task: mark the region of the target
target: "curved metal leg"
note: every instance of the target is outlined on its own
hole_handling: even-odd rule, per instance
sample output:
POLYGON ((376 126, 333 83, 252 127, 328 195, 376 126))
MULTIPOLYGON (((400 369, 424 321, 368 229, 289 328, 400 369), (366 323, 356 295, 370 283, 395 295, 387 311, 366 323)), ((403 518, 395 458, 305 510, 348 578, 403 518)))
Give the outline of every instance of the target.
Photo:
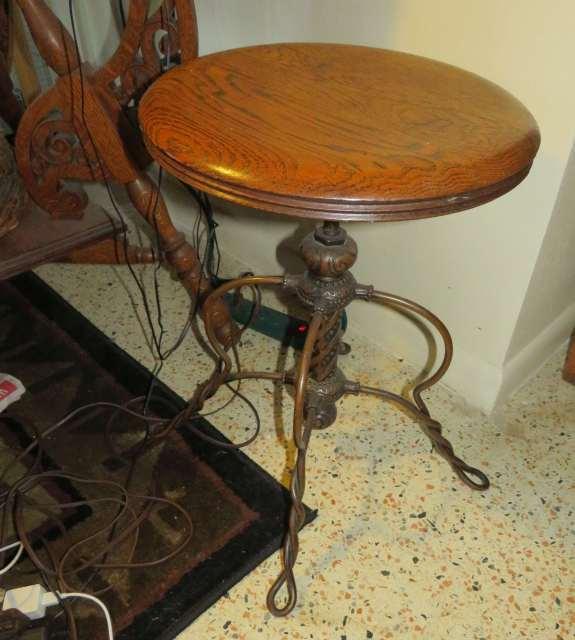
POLYGON ((285 616, 294 609, 298 597, 294 571, 299 549, 299 532, 305 521, 303 501, 306 477, 306 458, 312 429, 329 427, 336 419, 336 403, 344 393, 370 393, 397 403, 414 415, 438 452, 448 461, 459 478, 471 488, 481 490, 488 488, 489 481, 483 472, 468 465, 456 456, 450 442, 442 435, 440 422, 432 418, 421 394, 441 379, 450 364, 453 348, 451 338, 445 325, 427 309, 410 300, 357 285, 349 270, 355 260, 357 249, 355 244, 336 223, 326 223, 304 240, 301 250, 309 270, 300 275, 281 277, 263 277, 249 276, 224 284, 207 297, 202 310, 208 339, 217 360, 215 369, 209 379, 198 387, 188 406, 176 420, 189 417, 201 410, 206 400, 215 393, 222 384, 246 378, 261 378, 295 385, 295 397, 293 424, 293 438, 297 451, 296 463, 292 473, 290 490, 291 500, 288 529, 283 545, 282 570, 270 589, 267 598, 267 606, 274 616, 285 616), (424 318, 436 327, 443 339, 445 352, 442 362, 434 373, 414 388, 411 400, 387 391, 348 382, 337 366, 338 355, 342 353, 341 313, 353 299, 372 300, 410 311, 424 318), (292 290, 313 315, 295 375, 281 372, 245 372, 238 366, 235 372, 229 350, 235 355, 235 343, 223 345, 216 332, 218 309, 221 298, 227 291, 260 285, 281 285, 292 290), (285 585, 287 597, 283 604, 278 604, 279 593, 285 585))
POLYGON ((268 608, 272 614, 278 617, 288 615, 293 609, 297 601, 297 588, 293 571, 299 550, 299 541, 298 534, 305 521, 305 513, 302 500, 305 489, 306 454, 313 425, 313 416, 305 415, 305 395, 312 356, 322 321, 321 313, 315 313, 312 318, 302 353, 300 359, 295 379, 295 391, 293 425, 293 437, 297 450, 296 466, 292 474, 290 492, 292 501, 289 518, 288 532, 285 538, 283 546, 283 568, 280 574, 268 592, 267 601, 268 608), (287 602, 282 606, 277 606, 276 601, 279 592, 285 583, 287 591, 287 602))
POLYGON ((448 462, 458 477, 469 487, 476 490, 485 490, 489 488, 489 478, 480 470, 472 467, 456 456, 452 445, 442 434, 442 424, 431 417, 428 407, 421 396, 422 392, 437 383, 443 376, 450 365, 453 353, 453 344, 449 331, 441 320, 426 308, 410 300, 395 295, 373 290, 371 287, 359 286, 357 290, 357 297, 364 300, 378 302, 409 311, 423 317, 435 327, 441 336, 444 344, 444 358, 435 373, 417 385, 412 391, 413 403, 396 394, 370 387, 354 386, 352 390, 371 394, 396 402, 412 413, 418 419, 424 433, 428 436, 437 452, 448 462))
POLYGON ((233 280, 222 285, 212 292, 205 300, 201 311, 204 319, 206 334, 213 350, 217 356, 216 366, 211 376, 203 383, 198 386, 192 399, 186 409, 186 413, 188 417, 201 410, 206 400, 215 394, 221 385, 230 380, 233 363, 227 348, 219 341, 216 331, 219 323, 218 314, 221 304, 221 298, 229 291, 246 287, 256 287, 262 285, 284 285, 284 278, 280 276, 249 276, 233 280))
POLYGON ((397 394, 376 388, 350 383, 350 392, 371 394, 398 404, 411 413, 419 422, 424 432, 429 437, 438 453, 449 463, 455 473, 466 485, 475 490, 487 490, 490 485, 489 479, 482 471, 467 464, 460 458, 456 456, 452 444, 441 434, 441 424, 437 421, 421 411, 414 403, 397 394))

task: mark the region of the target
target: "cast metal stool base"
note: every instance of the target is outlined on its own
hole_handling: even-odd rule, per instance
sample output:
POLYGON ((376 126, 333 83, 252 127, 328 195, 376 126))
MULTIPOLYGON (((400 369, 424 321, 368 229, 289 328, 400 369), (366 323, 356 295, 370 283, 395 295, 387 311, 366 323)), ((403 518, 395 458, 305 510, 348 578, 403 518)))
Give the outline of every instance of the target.
POLYGON ((212 376, 198 387, 190 405, 195 411, 201 411, 205 401, 215 393, 222 384, 242 378, 270 379, 294 385, 293 439, 297 450, 296 464, 292 474, 290 492, 292 501, 288 529, 283 546, 283 569, 268 593, 267 605, 272 615, 283 616, 291 612, 297 602, 297 590, 294 571, 299 546, 298 533, 303 525, 305 514, 302 500, 305 488, 306 456, 313 429, 323 429, 334 423, 337 415, 336 402, 345 394, 367 393, 397 403, 411 414, 431 441, 434 449, 449 463, 455 473, 466 485, 475 490, 487 490, 490 482, 483 472, 469 465, 455 455, 452 445, 442 434, 441 424, 432 417, 420 394, 439 381, 449 367, 453 353, 452 340, 446 327, 434 314, 416 303, 401 297, 377 291, 372 287, 357 284, 349 270, 356 260, 357 245, 336 222, 326 222, 303 240, 301 250, 308 270, 302 274, 283 277, 249 276, 230 281, 211 293, 205 303, 205 325, 208 338, 219 359, 212 376), (347 380, 337 365, 342 345, 341 317, 344 309, 356 299, 381 303, 419 315, 432 324, 443 338, 445 352, 442 363, 433 375, 417 385, 411 393, 411 399, 380 389, 365 386, 347 380), (281 286, 295 293, 311 313, 311 321, 295 374, 275 372, 232 372, 233 363, 227 351, 217 340, 210 310, 227 291, 262 285, 281 286), (278 594, 285 584, 288 599, 281 607, 277 603, 278 594))

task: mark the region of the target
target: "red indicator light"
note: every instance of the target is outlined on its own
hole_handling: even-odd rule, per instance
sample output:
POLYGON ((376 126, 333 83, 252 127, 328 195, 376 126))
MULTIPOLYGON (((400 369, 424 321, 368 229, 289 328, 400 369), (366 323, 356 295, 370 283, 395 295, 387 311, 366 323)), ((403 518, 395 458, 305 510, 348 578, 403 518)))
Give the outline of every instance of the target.
POLYGON ((297 331, 300 333, 305 333, 307 330, 308 326, 305 324, 300 324, 299 326, 298 324, 297 331))

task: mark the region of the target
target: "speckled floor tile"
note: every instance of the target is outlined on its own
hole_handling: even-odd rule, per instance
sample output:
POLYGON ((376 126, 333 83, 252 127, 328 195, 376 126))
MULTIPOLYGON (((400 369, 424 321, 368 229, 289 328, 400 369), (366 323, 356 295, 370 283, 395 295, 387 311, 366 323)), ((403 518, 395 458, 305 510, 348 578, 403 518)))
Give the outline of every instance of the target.
MULTIPOLYGON (((309 454, 306 502, 319 510, 319 518, 301 533, 302 546, 296 570, 300 604, 288 619, 275 619, 265 609, 265 595, 280 566, 277 554, 259 566, 181 635, 180 639, 303 639, 326 640, 400 639, 455 640, 564 640, 575 637, 574 546, 575 471, 573 461, 575 433, 575 388, 559 378, 563 354, 558 354, 505 406, 504 423, 497 426, 443 386, 426 393, 432 413, 440 419, 459 456, 487 472, 493 484, 488 493, 475 493, 456 480, 447 464, 430 450, 429 443, 413 421, 395 408, 372 397, 346 397, 340 404, 338 424, 313 435, 309 454)), ((125 268, 47 266, 38 273, 121 346, 147 366, 153 366, 140 300, 125 268)), ((268 383, 249 381, 242 386, 261 414, 264 427, 260 438, 250 446, 247 454, 285 483, 295 454, 289 440, 291 397, 268 383)), ((353 351, 340 362, 348 377, 399 390, 414 372, 350 331, 348 337, 353 351)), ((164 367, 160 377, 183 396, 190 396, 195 386, 209 371, 212 363, 190 336, 164 367)), ((186 295, 163 271, 160 276, 167 344, 176 337, 186 318, 186 295)), ((243 367, 274 368, 278 359, 277 343, 249 331, 242 344, 243 367)), ((235 403, 210 419, 232 439, 246 438, 254 423, 246 408, 235 403)), ((212 409, 228 398, 223 393, 211 401, 212 409)), ((143 270, 149 291, 153 269, 143 270)))

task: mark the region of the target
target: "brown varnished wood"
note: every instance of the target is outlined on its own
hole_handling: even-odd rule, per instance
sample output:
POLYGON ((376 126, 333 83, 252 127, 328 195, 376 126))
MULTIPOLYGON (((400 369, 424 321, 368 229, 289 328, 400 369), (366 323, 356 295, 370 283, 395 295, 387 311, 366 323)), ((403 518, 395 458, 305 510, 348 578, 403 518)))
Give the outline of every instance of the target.
POLYGON ((65 255, 70 251, 110 237, 122 229, 107 212, 92 203, 88 205, 82 218, 78 220, 56 220, 44 211, 32 204, 23 216, 18 227, 0 240, 0 279, 5 279, 44 263, 54 261, 65 255))
POLYGON ((76 49, 72 38, 56 15, 51 11, 43 0, 15 0, 25 18, 33 38, 38 49, 47 64, 60 76, 66 75, 72 70, 77 69, 79 65, 76 49))
POLYGON ((11 14, 10 26, 12 39, 12 62, 14 71, 18 79, 18 83, 24 99, 24 104, 28 105, 40 94, 41 88, 37 73, 35 68, 31 48, 27 36, 21 12, 14 10, 11 14))
POLYGON ((16 141, 18 165, 28 190, 39 206, 59 217, 81 216, 87 200, 81 191, 66 189, 65 180, 92 181, 112 180, 126 184, 136 179, 149 158, 138 133, 124 115, 123 108, 161 73, 161 62, 154 45, 159 36, 162 49, 187 61, 197 55, 198 37, 193 0, 164 0, 153 14, 149 15, 149 0, 131 0, 128 21, 116 51, 100 69, 93 70, 87 65, 80 65, 72 37, 44 0, 16 0, 38 47, 47 62, 60 76, 54 85, 29 106, 20 124, 16 141))
POLYGON ((28 190, 39 206, 58 217, 80 217, 88 200, 79 189, 67 189, 66 182, 113 180, 125 185, 139 178, 142 167, 150 161, 139 134, 124 115, 123 107, 138 96, 140 91, 161 73, 161 61, 154 44, 159 40, 162 50, 187 61, 197 54, 198 34, 193 0, 163 0, 155 12, 149 15, 150 0, 131 0, 128 22, 116 51, 107 63, 95 70, 80 64, 72 37, 44 0, 16 0, 40 51, 48 63, 60 76, 52 87, 36 99, 26 111, 19 126, 16 139, 17 162, 28 190))
POLYGON ((147 147, 156 160, 172 173, 196 187, 241 204, 295 216, 339 220, 393 220, 426 217, 470 208, 508 192, 527 175, 540 142, 537 124, 525 107, 506 91, 488 81, 453 66, 409 54, 365 47, 327 44, 283 44, 244 48, 209 55, 177 68, 160 78, 146 93, 140 105, 139 116, 147 147))

